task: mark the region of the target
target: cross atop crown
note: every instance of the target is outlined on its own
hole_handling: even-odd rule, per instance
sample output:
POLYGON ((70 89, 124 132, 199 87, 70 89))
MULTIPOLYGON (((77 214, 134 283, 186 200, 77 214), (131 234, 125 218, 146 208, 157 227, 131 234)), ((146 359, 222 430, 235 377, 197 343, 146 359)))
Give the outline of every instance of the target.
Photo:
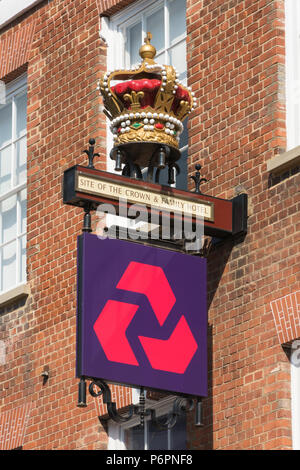
POLYGON ((147 32, 147 35, 144 40, 144 45, 142 45, 139 51, 139 53, 142 59, 147 60, 152 63, 154 62, 153 60, 156 54, 156 50, 155 48, 150 42, 152 38, 152 34, 149 32, 147 32))
POLYGON ((152 40, 152 36, 151 32, 147 32, 147 35, 145 39, 144 40, 145 43, 149 45, 150 45, 150 41, 152 40))

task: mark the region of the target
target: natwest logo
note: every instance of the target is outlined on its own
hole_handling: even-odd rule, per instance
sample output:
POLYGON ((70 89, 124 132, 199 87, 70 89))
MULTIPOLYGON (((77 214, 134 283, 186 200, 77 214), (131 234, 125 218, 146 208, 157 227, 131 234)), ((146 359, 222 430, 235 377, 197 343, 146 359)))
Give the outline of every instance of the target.
POLYGON ((206 301, 206 260, 202 258, 122 240, 111 239, 99 240, 96 235, 85 234, 79 237, 78 280, 77 376, 97 378, 126 385, 144 386, 150 388, 203 396, 207 395, 207 324, 206 301))
MULTIPOLYGON (((106 356, 109 361, 138 366, 139 364, 126 336, 127 329, 138 310, 140 306, 112 300, 108 300, 94 325, 94 329, 106 356)), ((134 262, 131 261, 116 287, 120 289, 143 294, 148 298, 154 314, 161 328, 170 314, 173 307, 176 302, 176 298, 172 289, 162 268, 158 266, 134 262)), ((162 339, 143 336, 138 336, 147 357, 153 369, 161 370, 180 374, 184 374, 198 347, 194 337, 183 314, 168 339, 162 339)))

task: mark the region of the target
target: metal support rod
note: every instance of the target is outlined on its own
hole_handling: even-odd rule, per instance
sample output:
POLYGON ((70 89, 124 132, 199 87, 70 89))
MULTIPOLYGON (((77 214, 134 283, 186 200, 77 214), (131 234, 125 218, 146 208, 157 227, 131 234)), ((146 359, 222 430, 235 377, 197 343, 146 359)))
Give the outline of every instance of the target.
POLYGON ((84 232, 88 232, 88 233, 92 232, 91 221, 91 213, 90 215, 91 208, 90 204, 87 204, 84 208, 85 213, 84 218, 83 226, 82 231, 84 232))
POLYGON ((143 429, 144 428, 145 410, 145 392, 143 387, 141 387, 140 390, 139 405, 140 425, 143 429))
POLYGON ((196 405, 195 422, 195 426, 200 427, 204 426, 203 421, 203 411, 202 400, 201 398, 197 398, 196 405))
POLYGON ((157 167, 160 169, 164 169, 166 165, 166 153, 164 148, 160 146, 157 159, 157 167))
POLYGON ((84 377, 82 377, 81 376, 80 381, 78 384, 78 402, 77 406, 80 407, 85 407, 87 406, 86 399, 86 382, 84 377))
POLYGON ((122 157, 122 153, 118 148, 116 155, 115 171, 122 171, 122 166, 121 161, 122 157))

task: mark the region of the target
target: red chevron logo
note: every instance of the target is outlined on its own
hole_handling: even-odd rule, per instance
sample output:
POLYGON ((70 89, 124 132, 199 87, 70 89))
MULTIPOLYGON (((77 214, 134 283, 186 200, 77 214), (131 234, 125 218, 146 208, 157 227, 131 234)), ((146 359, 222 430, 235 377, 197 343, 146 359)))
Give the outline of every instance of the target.
MULTIPOLYGON (((106 356, 109 361, 136 366, 139 365, 126 336, 126 331, 138 309, 137 305, 116 301, 108 300, 96 321, 94 325, 94 330, 106 356)), ((183 314, 168 339, 162 339, 140 336, 138 337, 153 369, 176 373, 184 374, 198 347, 194 337, 183 314)), ((147 297, 160 326, 162 327, 176 302, 176 298, 161 267, 131 261, 116 287, 120 289, 143 294, 147 297)))

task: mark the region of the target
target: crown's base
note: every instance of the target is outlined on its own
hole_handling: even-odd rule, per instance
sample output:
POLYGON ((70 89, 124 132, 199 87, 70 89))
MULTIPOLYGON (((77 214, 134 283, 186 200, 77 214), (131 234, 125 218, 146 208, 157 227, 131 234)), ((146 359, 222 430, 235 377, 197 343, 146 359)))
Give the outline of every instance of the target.
POLYGON ((110 153, 110 158, 113 160, 117 160, 117 156, 118 150, 121 154, 119 163, 125 164, 129 161, 136 164, 141 168, 150 167, 148 166, 159 167, 159 162, 156 157, 159 150, 161 148, 165 149, 166 159, 166 163, 176 162, 180 158, 181 154, 178 148, 173 147, 160 142, 132 142, 118 145, 113 148, 110 153))
POLYGON ((131 126, 124 128, 119 128, 120 132, 113 138, 115 139, 114 146, 122 144, 133 143, 142 143, 146 142, 153 143, 159 143, 167 145, 176 149, 178 149, 179 143, 178 144, 179 137, 176 138, 177 133, 174 130, 164 126, 162 123, 158 123, 155 125, 163 127, 157 130, 152 124, 153 130, 145 130, 146 124, 143 128, 143 124, 137 122, 131 126), (134 126, 136 125, 141 127, 135 128, 134 126))

